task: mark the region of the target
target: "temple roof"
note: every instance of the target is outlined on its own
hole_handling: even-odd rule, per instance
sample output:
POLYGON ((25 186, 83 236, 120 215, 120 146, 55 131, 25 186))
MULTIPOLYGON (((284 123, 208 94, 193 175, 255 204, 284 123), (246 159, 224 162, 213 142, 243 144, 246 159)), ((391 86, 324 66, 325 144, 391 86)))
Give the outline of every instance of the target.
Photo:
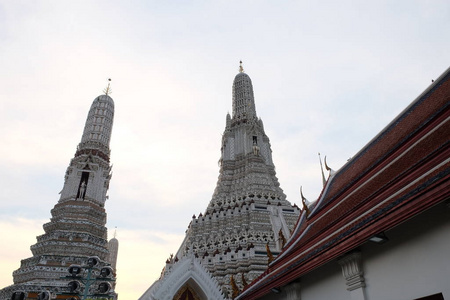
POLYGON ((449 197, 450 159, 449 139, 450 125, 450 68, 428 88, 342 168, 329 177, 319 198, 309 214, 303 211, 290 240, 275 261, 270 264, 268 269, 241 294, 237 299, 255 299, 267 293, 273 288, 282 286, 361 245, 375 234, 388 230, 449 197))

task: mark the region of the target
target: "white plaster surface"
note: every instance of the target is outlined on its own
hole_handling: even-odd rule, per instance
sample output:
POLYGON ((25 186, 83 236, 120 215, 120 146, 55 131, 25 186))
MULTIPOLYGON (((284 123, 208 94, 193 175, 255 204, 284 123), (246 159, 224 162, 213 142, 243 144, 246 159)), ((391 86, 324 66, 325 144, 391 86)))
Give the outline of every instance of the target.
POLYGON ((386 233, 390 241, 383 245, 377 245, 367 244, 363 251, 363 267, 365 271, 367 300, 389 299, 398 300, 410 300, 442 292, 445 299, 450 299, 450 210, 443 203, 423 213, 412 220, 401 225, 386 233))
MULTIPOLYGON (((362 268, 366 284, 366 288, 352 291, 347 290, 346 281, 343 276, 339 264, 334 260, 300 278, 300 295, 299 300, 320 300, 324 299, 343 300, 363 299, 370 300, 411 300, 435 294, 442 293, 445 299, 450 299, 450 209, 445 203, 441 203, 385 233, 390 240, 386 243, 381 245, 368 242, 360 247, 362 255, 362 268)), ((269 300, 275 299, 279 300, 288 299, 282 287, 282 293, 278 294, 271 293, 260 299, 269 300)))

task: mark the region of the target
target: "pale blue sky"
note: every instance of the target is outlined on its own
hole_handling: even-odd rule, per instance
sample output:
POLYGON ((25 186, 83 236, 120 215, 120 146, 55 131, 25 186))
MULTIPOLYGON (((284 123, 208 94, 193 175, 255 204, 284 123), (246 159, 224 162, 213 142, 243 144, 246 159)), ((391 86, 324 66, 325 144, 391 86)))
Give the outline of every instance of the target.
POLYGON ((231 110, 231 85, 241 59, 253 82, 257 113, 262 118, 272 146, 274 161, 281 185, 291 202, 299 203, 299 185, 303 186, 304 195, 312 201, 320 194, 321 178, 317 152, 327 155, 329 166, 338 169, 385 126, 449 66, 450 40, 450 4, 446 1, 115 1, 0 1, 0 149, 0 237, 8 246, 0 248, 0 288, 12 282, 11 272, 19 267, 20 260, 31 256, 29 248, 43 232, 42 224, 48 221, 62 187, 64 173, 80 140, 87 113, 93 99, 101 93, 111 76, 116 111, 111 145, 113 174, 107 205, 109 234, 116 225, 120 242, 117 290, 123 299, 137 299, 158 276, 168 255, 177 250, 192 215, 205 210, 217 182, 221 135, 224 129, 226 113, 231 110))

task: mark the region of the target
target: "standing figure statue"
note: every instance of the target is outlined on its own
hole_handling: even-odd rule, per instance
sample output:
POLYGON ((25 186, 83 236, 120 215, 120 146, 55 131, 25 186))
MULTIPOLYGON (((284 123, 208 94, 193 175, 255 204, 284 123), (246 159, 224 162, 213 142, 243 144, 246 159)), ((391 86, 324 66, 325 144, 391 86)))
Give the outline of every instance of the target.
POLYGON ((84 199, 84 195, 86 188, 86 183, 83 181, 80 187, 79 194, 79 198, 84 199))

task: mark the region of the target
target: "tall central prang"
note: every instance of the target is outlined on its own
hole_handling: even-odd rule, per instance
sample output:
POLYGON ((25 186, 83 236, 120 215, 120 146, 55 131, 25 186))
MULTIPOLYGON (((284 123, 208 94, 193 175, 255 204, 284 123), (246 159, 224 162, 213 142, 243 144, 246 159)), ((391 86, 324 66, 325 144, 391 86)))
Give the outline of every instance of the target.
MULTIPOLYGON (((246 200, 265 205, 289 205, 277 179, 272 158, 272 153, 269 139, 265 133, 262 120, 257 117, 252 84, 250 77, 244 71, 241 64, 240 73, 236 75, 233 83, 232 118, 228 113, 226 119, 226 125, 222 140, 220 162, 221 166, 219 178, 213 197, 208 207, 209 214, 216 209, 223 209, 231 205, 244 204, 246 200)), ((281 227, 287 233, 287 228, 281 227)))
POLYGON ((279 253, 289 237, 299 215, 299 208, 287 201, 276 175, 269 138, 265 133, 262 120, 257 116, 251 78, 244 71, 241 63, 239 71, 234 80, 232 90, 232 116, 227 113, 225 129, 221 143, 220 171, 216 188, 206 210, 198 216, 193 216, 184 240, 176 255, 168 259, 160 280, 154 283, 140 299, 184 299, 189 296, 193 299, 213 299, 234 298, 245 285, 267 270, 268 261, 279 253), (222 295, 218 297, 215 285, 222 295))

